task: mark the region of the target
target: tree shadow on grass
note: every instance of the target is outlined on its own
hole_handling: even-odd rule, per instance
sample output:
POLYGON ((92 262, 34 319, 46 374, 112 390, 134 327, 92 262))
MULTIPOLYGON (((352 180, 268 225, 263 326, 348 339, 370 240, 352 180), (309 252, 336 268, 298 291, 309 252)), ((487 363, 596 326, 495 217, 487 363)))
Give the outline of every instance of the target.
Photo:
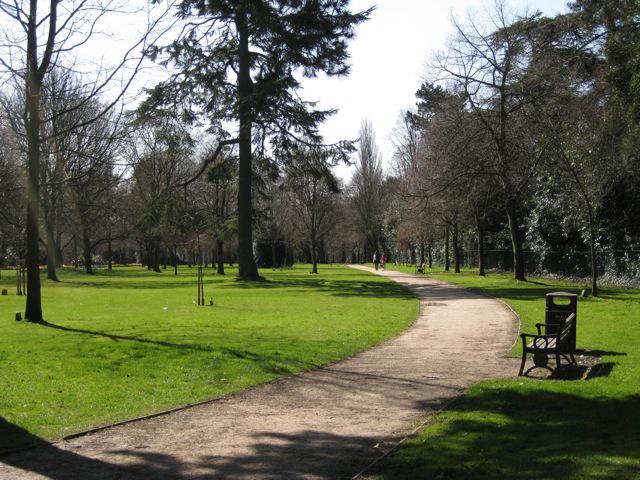
POLYGON ((640 395, 631 395, 618 398, 589 397, 575 394, 529 389, 519 391, 509 388, 485 389, 472 397, 464 398, 452 407, 445 423, 440 424, 435 434, 426 439, 419 437, 413 439, 375 471, 383 479, 422 479, 426 478, 451 479, 536 479, 592 478, 617 480, 636 479, 640 466, 640 436, 638 432, 637 414, 640 404, 640 395))
MULTIPOLYGON (((579 395, 545 391, 518 392, 511 389, 493 389, 463 400, 449 410, 453 413, 426 442, 416 438, 408 442, 396 454, 372 471, 383 479, 563 479, 567 478, 623 480, 636 479, 639 465, 640 438, 637 434, 636 414, 640 404, 640 395, 617 398, 589 398, 579 395)), ((202 446, 209 452, 200 454, 197 448, 185 459, 141 445, 101 453, 101 459, 88 458, 81 448, 73 452, 56 445, 0 456, 0 476, 10 473, 3 464, 58 480, 73 478, 91 479, 151 479, 198 480, 228 478, 343 478, 354 474, 381 453, 374 446, 383 439, 365 436, 350 436, 315 430, 306 430, 283 433, 266 430, 254 434, 248 449, 233 456, 215 455, 216 446, 202 446)), ((40 440, 17 426, 5 423, 0 423, 0 434, 9 431, 30 440, 40 440)))
MULTIPOLYGON (((530 300, 537 301, 544 300, 547 293, 555 292, 559 290, 559 286, 546 286, 540 285, 533 287, 528 285, 525 287, 520 288, 516 287, 498 287, 484 286, 481 288, 469 288, 473 291, 479 291, 490 295, 494 297, 512 300, 530 300)), ((581 290, 573 287, 562 287, 562 291, 575 294, 579 296, 581 290)))
POLYGON ((213 353, 219 351, 215 349, 204 345, 184 343, 177 343, 159 340, 152 340, 141 337, 121 335, 98 331, 94 331, 90 330, 59 325, 48 322, 47 321, 37 324, 46 327, 66 332, 102 337, 115 341, 127 341, 164 347, 190 350, 194 350, 213 353))
POLYGON ((185 289, 191 288, 196 289, 197 281, 195 275, 191 284, 187 281, 169 281, 163 282, 146 280, 129 280, 120 282, 106 279, 101 279, 94 281, 79 281, 63 282, 65 287, 99 289, 119 289, 134 290, 143 289, 147 290, 168 289, 180 288, 185 289))
POLYGON ((613 291, 608 289, 602 289, 599 295, 597 298, 608 300, 622 300, 626 302, 640 302, 640 295, 638 295, 638 289, 628 289, 628 291, 622 290, 617 291, 613 291))
POLYGON ((278 354, 266 355, 260 354, 246 350, 242 350, 225 347, 214 348, 206 345, 190 343, 179 343, 160 340, 153 340, 136 336, 128 336, 58 325, 48 322, 36 324, 42 326, 70 333, 94 336, 106 338, 117 342, 122 341, 174 349, 195 351, 222 355, 246 361, 256 366, 261 370, 267 373, 281 375, 318 368, 316 364, 283 357, 278 354), (287 364, 288 368, 282 365, 287 364))
MULTIPOLYGON (((217 279, 205 278, 205 289, 210 288, 217 290, 238 290, 249 289, 256 290, 271 289, 276 290, 280 289, 289 290, 314 291, 341 297, 371 297, 413 299, 413 295, 399 283, 381 281, 375 277, 359 279, 328 279, 315 277, 297 276, 284 276, 280 278, 264 279, 259 281, 239 280, 227 282, 222 282, 217 279)), ((97 289, 104 288, 114 290, 120 289, 133 290, 188 289, 193 288, 195 294, 196 284, 195 275, 192 283, 185 281, 169 281, 163 282, 139 279, 119 282, 107 279, 102 279, 94 281, 76 281, 66 282, 64 286, 71 287, 97 289)))
POLYGON ((412 299, 416 297, 402 285, 394 282, 381 282, 374 279, 370 281, 366 280, 332 280, 313 277, 309 278, 291 279, 292 278, 251 282, 241 281, 231 284, 226 284, 218 285, 217 288, 222 289, 233 289, 237 288, 258 289, 282 289, 293 290, 297 289, 306 290, 311 290, 342 297, 354 296, 361 297, 391 298, 412 299))

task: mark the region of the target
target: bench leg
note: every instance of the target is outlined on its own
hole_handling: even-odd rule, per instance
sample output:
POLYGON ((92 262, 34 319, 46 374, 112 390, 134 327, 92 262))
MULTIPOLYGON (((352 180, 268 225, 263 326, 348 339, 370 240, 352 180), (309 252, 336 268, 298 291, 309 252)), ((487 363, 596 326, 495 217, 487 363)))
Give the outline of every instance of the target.
POLYGON ((576 365, 576 361, 573 352, 573 350, 570 346, 569 348, 569 353, 572 364, 576 365))
POLYGON ((522 359, 520 369, 518 375, 518 376, 522 376, 524 371, 524 369, 526 362, 526 353, 523 349, 522 359))

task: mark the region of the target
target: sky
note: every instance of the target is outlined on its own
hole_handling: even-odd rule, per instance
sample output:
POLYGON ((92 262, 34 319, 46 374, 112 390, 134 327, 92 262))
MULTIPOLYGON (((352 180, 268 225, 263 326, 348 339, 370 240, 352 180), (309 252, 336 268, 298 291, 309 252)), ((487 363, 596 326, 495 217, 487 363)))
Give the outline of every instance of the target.
MULTIPOLYGON (((319 102, 318 107, 324 109, 338 108, 338 112, 320 127, 326 143, 333 143, 345 139, 356 139, 363 120, 369 120, 377 134, 377 139, 383 163, 388 171, 393 154, 392 134, 400 119, 401 113, 415 105, 415 93, 428 73, 427 64, 433 53, 444 48, 448 37, 452 32, 451 17, 464 20, 470 10, 474 19, 479 18, 479 13, 491 8, 494 0, 351 0, 351 11, 360 11, 375 6, 370 19, 357 27, 356 36, 350 43, 352 73, 348 77, 304 79, 301 98, 319 102)), ((108 65, 119 63, 123 52, 135 43, 144 27, 146 16, 143 6, 149 6, 145 1, 139 0, 118 13, 109 15, 106 26, 109 34, 94 34, 82 50, 90 54, 76 66, 76 70, 89 72, 101 70, 103 76, 110 71, 108 65)), ((566 0, 504 0, 510 10, 518 12, 539 10, 550 16, 566 10, 566 0)), ((167 74, 159 65, 148 62, 144 73, 138 76, 131 90, 131 103, 138 103, 140 88, 153 85, 167 74)), ((336 174, 348 182, 354 167, 342 166, 336 169, 336 174)), ((162 9, 157 7, 150 10, 152 17, 160 15, 162 9)), ((11 30, 13 26, 0 24, 0 31, 11 30)), ((127 70, 121 72, 121 82, 128 80, 127 70)), ((87 74, 87 80, 96 76, 87 74)), ((0 54, 8 53, 0 48, 0 54)), ((115 81, 116 89, 121 85, 115 81)))
MULTIPOLYGON (((348 77, 340 79, 321 77, 304 81, 302 97, 308 100, 317 100, 319 108, 338 108, 339 112, 327 121, 320 130, 328 144, 341 139, 354 139, 358 137, 358 131, 363 120, 368 119, 373 124, 384 166, 388 169, 393 154, 392 133, 403 111, 415 105, 415 93, 426 76, 429 58, 435 52, 444 48, 448 36, 452 33, 451 16, 463 20, 469 12, 492 6, 492 2, 471 0, 351 0, 352 11, 359 11, 377 5, 369 21, 357 26, 357 35, 350 45, 352 71, 348 77)), ((540 10, 549 17, 566 10, 566 2, 562 0, 511 0, 506 3, 510 9, 519 12, 540 10)), ((336 174, 347 181, 352 175, 353 167, 341 166, 336 169, 336 174)))

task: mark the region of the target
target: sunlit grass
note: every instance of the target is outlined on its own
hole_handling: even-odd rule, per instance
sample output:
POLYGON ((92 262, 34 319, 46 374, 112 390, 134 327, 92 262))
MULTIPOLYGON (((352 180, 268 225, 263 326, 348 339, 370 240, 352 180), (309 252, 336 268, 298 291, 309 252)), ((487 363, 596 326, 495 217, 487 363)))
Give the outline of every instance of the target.
MULTIPOLYGON (((582 353, 599 357, 600 363, 591 378, 584 380, 536 380, 523 378, 478 383, 450 409, 439 415, 380 467, 374 477, 383 479, 640 479, 640 424, 637 413, 640 408, 640 291, 636 289, 612 288, 603 287, 599 298, 578 298, 578 348, 588 350, 582 353)), ((585 286, 533 278, 526 282, 517 282, 508 274, 490 272, 485 279, 468 269, 461 273, 430 272, 431 277, 473 288, 504 300, 516 310, 522 319, 522 331, 533 332, 535 323, 544 321, 545 293, 561 290, 577 293, 585 286)), ((517 341, 512 354, 519 354, 521 346, 517 341)))
POLYGON ((117 421, 229 393, 337 360, 367 348, 402 331, 416 318, 418 303, 404 288, 385 279, 344 267, 320 267, 320 275, 309 275, 308 265, 281 271, 263 270, 264 282, 237 282, 233 268, 223 277, 206 268, 205 293, 208 306, 196 306, 196 268, 181 267, 177 278, 170 269, 159 274, 141 268, 99 269, 93 277, 71 270, 62 271, 60 284, 43 280, 43 304, 47 326, 14 321, 15 312, 24 310, 24 297, 16 296, 13 272, 3 272, 1 283, 11 294, 0 298, 0 416, 17 429, 0 426, 0 450, 32 442, 33 436, 51 440, 96 425, 117 421), (22 439, 16 431, 29 432, 22 439), (208 305, 211 296, 216 306, 208 305))

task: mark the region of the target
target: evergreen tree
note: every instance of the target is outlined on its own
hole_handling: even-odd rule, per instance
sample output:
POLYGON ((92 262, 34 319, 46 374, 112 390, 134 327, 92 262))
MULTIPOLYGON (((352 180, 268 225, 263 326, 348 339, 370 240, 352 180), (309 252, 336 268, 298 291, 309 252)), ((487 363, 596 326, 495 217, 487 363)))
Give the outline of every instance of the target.
MULTIPOLYGON (((153 58, 166 53, 165 63, 173 63, 177 70, 173 76, 153 89, 145 107, 156 108, 177 102, 184 106, 186 115, 191 118, 204 111, 214 130, 229 121, 238 122, 238 138, 225 140, 239 144, 238 207, 238 260, 240 277, 250 279, 258 277, 252 246, 252 157, 272 155, 274 160, 285 161, 298 136, 308 138, 314 143, 322 142, 317 128, 334 110, 317 110, 314 103, 301 100, 296 93, 300 86, 300 76, 313 77, 322 72, 329 76, 341 76, 349 73, 347 40, 354 36, 354 27, 368 18, 372 9, 354 14, 348 8, 348 0, 209 0, 183 0, 178 7, 178 15, 185 23, 184 33, 169 46, 156 48, 151 52, 153 58), (252 143, 261 147, 252 152, 252 143)), ((353 148, 346 141, 333 146, 334 153, 345 157, 353 148)))

